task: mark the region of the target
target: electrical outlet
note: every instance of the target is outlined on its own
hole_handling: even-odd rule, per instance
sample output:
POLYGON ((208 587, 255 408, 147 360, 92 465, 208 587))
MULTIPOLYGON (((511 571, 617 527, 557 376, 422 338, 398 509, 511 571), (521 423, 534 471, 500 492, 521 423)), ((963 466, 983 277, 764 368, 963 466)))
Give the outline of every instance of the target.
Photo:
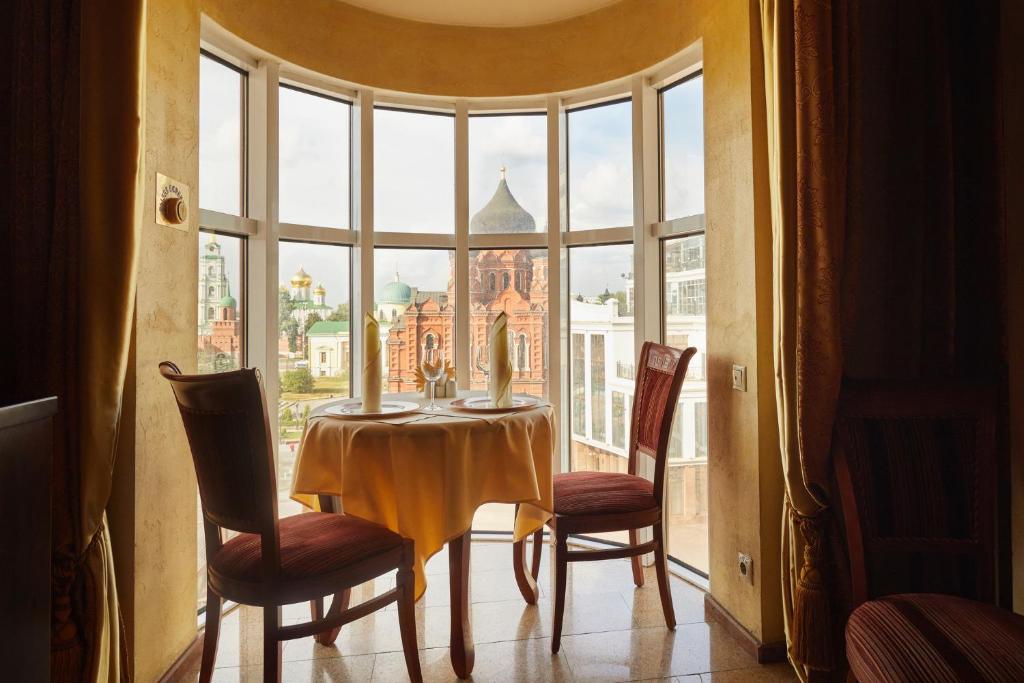
POLYGON ((734 364, 732 367, 732 389, 739 391, 746 392, 747 388, 746 367, 741 365, 734 364))
POLYGON ((738 555, 738 569, 740 576, 746 579, 749 584, 753 585, 753 563, 752 558, 748 554, 740 552, 738 555))

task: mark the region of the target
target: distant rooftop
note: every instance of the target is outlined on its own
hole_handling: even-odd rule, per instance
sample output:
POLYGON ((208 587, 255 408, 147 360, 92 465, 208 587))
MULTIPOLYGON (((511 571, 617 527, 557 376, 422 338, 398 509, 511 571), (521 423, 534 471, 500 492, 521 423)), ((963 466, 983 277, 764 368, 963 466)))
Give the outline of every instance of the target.
POLYGON ((333 336, 342 333, 348 333, 350 328, 349 321, 317 321, 308 329, 307 336, 333 336))

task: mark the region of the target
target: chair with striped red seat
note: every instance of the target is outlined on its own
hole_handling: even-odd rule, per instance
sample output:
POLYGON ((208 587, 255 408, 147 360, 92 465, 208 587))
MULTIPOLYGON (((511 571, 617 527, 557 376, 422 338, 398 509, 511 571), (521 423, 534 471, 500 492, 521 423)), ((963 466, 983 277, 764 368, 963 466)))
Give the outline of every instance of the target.
POLYGON ((281 641, 312 636, 323 645, 333 643, 343 625, 397 601, 402 644, 410 680, 421 681, 415 620, 413 570, 413 542, 383 527, 352 516, 312 512, 279 519, 272 443, 264 393, 256 370, 248 369, 209 375, 182 375, 176 365, 164 361, 159 370, 171 384, 187 434, 198 481, 206 542, 208 595, 200 683, 210 682, 214 669, 223 599, 264 608, 264 681, 281 680, 281 641), (349 609, 349 588, 397 569, 396 588, 349 609), (281 605, 310 601, 312 621, 293 625, 281 624, 281 605), (222 529, 241 533, 224 543, 222 529), (325 615, 323 597, 333 594, 334 598, 325 615))
POLYGON ((995 398, 991 388, 960 384, 845 383, 841 397, 833 442, 837 478, 847 535, 854 610, 846 625, 846 650, 851 672, 860 682, 1024 681, 1024 618, 990 604, 995 600, 996 441, 995 398))
MULTIPOLYGON (((647 341, 642 347, 635 386, 627 473, 573 472, 555 475, 553 483, 555 515, 550 522, 555 535, 555 595, 552 652, 559 652, 566 590, 567 566, 569 562, 631 557, 634 583, 641 587, 645 581, 640 556, 654 552, 661 603, 668 628, 675 629, 675 619, 667 573, 662 507, 666 464, 672 420, 689 362, 697 351, 693 347, 681 350, 647 341), (568 550, 567 541, 569 534, 629 531, 630 546, 598 550, 568 550), (639 475, 641 456, 653 459, 653 482, 639 475), (653 540, 641 544, 637 543, 637 530, 652 526, 653 540)), ((542 530, 534 536, 535 553, 540 547, 542 530)), ((540 559, 535 554, 534 571, 540 559)))

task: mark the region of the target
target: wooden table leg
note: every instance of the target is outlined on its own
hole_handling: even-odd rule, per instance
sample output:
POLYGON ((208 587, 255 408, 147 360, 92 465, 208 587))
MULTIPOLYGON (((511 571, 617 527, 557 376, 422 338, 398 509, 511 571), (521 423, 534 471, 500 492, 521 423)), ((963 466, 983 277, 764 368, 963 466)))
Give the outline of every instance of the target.
POLYGON ((472 634, 470 608, 470 561, 471 529, 461 536, 448 542, 451 610, 450 656, 454 670, 459 678, 468 678, 473 670, 475 654, 472 634))
MULTIPOLYGON (((526 537, 513 543, 513 565, 516 582, 525 601, 529 604, 536 604, 539 596, 539 591, 536 581, 536 572, 539 568, 539 559, 540 547, 538 534, 534 541, 534 568, 528 571, 526 565, 526 537)), ((516 505, 516 515, 520 506, 516 505)))

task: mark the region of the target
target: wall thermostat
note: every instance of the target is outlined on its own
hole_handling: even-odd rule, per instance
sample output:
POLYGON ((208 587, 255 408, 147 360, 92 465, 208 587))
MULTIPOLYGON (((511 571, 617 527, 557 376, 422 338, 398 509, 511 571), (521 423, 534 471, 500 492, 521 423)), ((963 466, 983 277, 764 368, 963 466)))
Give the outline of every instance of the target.
POLYGON ((188 232, 188 226, 189 214, 188 206, 189 200, 189 187, 185 184, 159 173, 156 177, 156 223, 188 232))

